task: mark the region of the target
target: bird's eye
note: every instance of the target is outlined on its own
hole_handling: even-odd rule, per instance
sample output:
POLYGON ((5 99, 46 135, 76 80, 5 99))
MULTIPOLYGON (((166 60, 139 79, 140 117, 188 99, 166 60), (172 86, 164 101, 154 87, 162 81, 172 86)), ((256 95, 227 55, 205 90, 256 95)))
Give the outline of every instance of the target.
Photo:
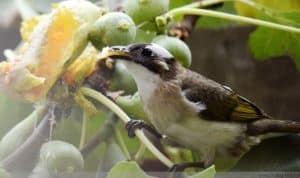
POLYGON ((153 53, 151 49, 145 48, 144 48, 141 53, 144 57, 149 57, 153 56, 153 53))

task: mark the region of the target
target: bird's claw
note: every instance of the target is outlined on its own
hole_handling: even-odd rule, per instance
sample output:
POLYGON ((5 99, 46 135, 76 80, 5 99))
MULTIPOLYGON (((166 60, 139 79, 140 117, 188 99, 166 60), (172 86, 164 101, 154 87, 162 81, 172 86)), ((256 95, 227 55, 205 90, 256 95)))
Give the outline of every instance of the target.
POLYGON ((126 128, 128 132, 128 136, 132 138, 133 137, 135 137, 135 130, 137 129, 141 129, 147 126, 147 125, 144 121, 140 120, 130 120, 130 121, 126 123, 125 128, 126 128))
POLYGON ((125 126, 128 132, 128 136, 130 137, 134 137, 135 135, 135 130, 138 129, 145 129, 151 133, 159 139, 163 138, 162 137, 162 135, 154 129, 154 128, 147 124, 142 120, 131 120, 125 125, 127 126, 125 126))

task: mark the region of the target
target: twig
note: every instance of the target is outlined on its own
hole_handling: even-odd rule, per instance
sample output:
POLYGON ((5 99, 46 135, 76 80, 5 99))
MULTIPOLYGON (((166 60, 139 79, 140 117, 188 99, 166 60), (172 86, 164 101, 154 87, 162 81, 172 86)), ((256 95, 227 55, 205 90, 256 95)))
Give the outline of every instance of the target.
POLYGON ((86 130, 88 117, 86 112, 84 111, 83 110, 82 123, 81 136, 79 145, 79 149, 82 149, 84 146, 86 139, 86 130))
POLYGON ((146 148, 144 144, 140 144, 139 148, 135 155, 134 154, 134 159, 136 162, 140 162, 143 158, 142 157, 144 154, 146 150, 146 148))
MULTIPOLYGON (((80 89, 83 94, 92 98, 100 102, 107 107, 116 114, 119 118, 123 120, 124 123, 126 123, 130 121, 131 120, 123 110, 122 110, 114 103, 102 94, 92 89, 84 87, 83 87, 80 89)), ((175 164, 174 163, 159 151, 149 140, 144 134, 142 130, 138 129, 134 131, 136 135, 140 140, 159 160, 166 165, 166 166, 171 167, 175 164)))
POLYGON ((49 108, 47 113, 37 127, 32 134, 18 149, 3 160, 2 163, 3 168, 7 170, 8 171, 15 171, 21 168, 25 165, 28 166, 28 161, 36 160, 34 159, 37 158, 40 148, 43 143, 47 142, 50 136, 51 125, 54 118, 53 117, 53 109, 55 108, 49 108))
POLYGON ((121 133, 120 133, 119 129, 116 129, 116 138, 117 142, 122 150, 127 159, 130 160, 131 158, 131 156, 125 143, 121 133))
POLYGON ((100 131, 84 146, 80 151, 83 156, 84 157, 85 157, 91 152, 100 144, 111 138, 114 134, 115 126, 118 120, 113 114, 110 118, 109 116, 108 118, 105 123, 104 123, 100 129, 100 131))
POLYGON ((164 15, 166 18, 171 16, 171 17, 179 15, 187 14, 198 15, 208 16, 218 18, 234 21, 245 23, 247 23, 255 25, 262 26, 270 28, 284 31, 288 32, 299 33, 300 35, 300 28, 297 28, 292 26, 284 25, 267 21, 252 18, 236 15, 220 12, 209 10, 202 9, 188 8, 177 8, 170 11, 164 15))
MULTIPOLYGON (((200 17, 199 15, 184 15, 182 22, 179 25, 175 25, 171 26, 169 33, 171 36, 175 36, 179 38, 184 41, 188 38, 193 31, 197 22, 200 17)), ((193 3, 185 6, 183 7, 198 8, 215 9, 223 5, 223 0, 198 0, 198 2, 197 3, 193 3)))

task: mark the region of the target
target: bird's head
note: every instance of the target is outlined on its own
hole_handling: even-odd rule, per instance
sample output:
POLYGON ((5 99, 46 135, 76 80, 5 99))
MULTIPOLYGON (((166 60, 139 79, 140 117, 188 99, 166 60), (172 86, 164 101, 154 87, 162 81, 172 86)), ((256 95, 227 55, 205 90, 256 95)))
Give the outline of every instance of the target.
POLYGON ((137 77, 141 79, 149 79, 152 77, 158 77, 163 80, 171 80, 176 76, 177 64, 173 56, 165 49, 156 44, 150 43, 151 44, 141 43, 133 44, 126 46, 115 46, 108 48, 103 52, 103 56, 115 59, 121 60, 125 64, 129 71, 133 76, 136 80, 137 77))

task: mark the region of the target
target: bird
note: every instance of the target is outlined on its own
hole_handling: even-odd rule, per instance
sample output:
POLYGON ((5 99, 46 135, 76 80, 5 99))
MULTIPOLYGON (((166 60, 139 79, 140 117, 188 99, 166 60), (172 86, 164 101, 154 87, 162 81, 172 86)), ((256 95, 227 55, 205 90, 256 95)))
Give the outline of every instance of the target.
POLYGON ((160 138, 164 138, 177 145, 184 148, 188 148, 199 154, 200 158, 200 162, 182 163, 176 163, 170 170, 176 171, 183 170, 188 167, 200 167, 205 168, 213 164, 221 163, 225 160, 231 160, 231 165, 233 165, 248 151, 255 145, 259 144, 264 139, 279 135, 296 133, 300 133, 300 122, 274 119, 266 113, 255 104, 244 97, 238 94, 230 88, 216 82, 179 64, 170 52, 158 45, 153 43, 135 43, 127 46, 115 46, 109 47, 102 51, 102 55, 108 58, 122 62, 127 68, 137 85, 138 91, 144 106, 144 110, 148 117, 151 125, 140 120, 133 120, 126 124, 129 135, 134 136, 134 130, 142 128, 148 130, 160 138))

